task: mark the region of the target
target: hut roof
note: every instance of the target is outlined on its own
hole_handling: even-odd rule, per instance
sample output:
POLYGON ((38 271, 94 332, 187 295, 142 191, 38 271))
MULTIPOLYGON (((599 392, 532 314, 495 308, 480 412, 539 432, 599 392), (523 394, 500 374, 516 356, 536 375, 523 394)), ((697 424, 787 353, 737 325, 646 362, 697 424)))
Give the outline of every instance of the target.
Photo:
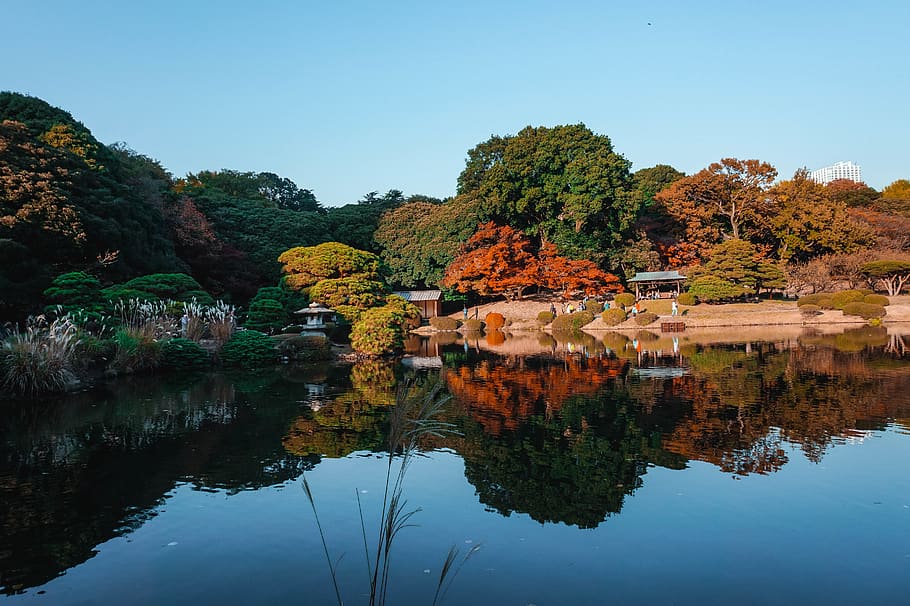
POLYGON ((421 301, 434 301, 442 299, 442 292, 439 290, 409 290, 407 291, 396 291, 392 293, 397 295, 410 302, 421 301))
POLYGON ((662 281, 685 280, 687 276, 683 276, 678 273, 678 271, 672 271, 648 272, 639 272, 632 278, 628 280, 629 282, 662 281))

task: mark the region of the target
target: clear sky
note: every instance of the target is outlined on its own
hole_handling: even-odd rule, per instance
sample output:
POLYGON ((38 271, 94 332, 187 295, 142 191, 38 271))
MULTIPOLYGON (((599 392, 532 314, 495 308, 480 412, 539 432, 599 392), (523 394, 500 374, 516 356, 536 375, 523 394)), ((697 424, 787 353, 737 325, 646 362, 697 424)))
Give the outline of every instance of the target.
POLYGON ((633 171, 663 162, 690 174, 723 157, 756 158, 770 162, 787 178, 799 167, 817 168, 846 159, 861 164, 866 182, 879 189, 898 178, 910 178, 910 3, 905 0, 829 1, 681 1, 600 2, 348 1, 61 1, 6 2, 2 10, 0 88, 34 95, 69 111, 105 143, 123 141, 137 151, 157 159, 176 176, 208 168, 274 172, 312 190, 325 206, 354 202, 369 191, 403 190, 405 194, 452 195, 468 149, 495 134, 513 134, 525 126, 579 123, 611 138, 617 151, 633 162, 633 171))

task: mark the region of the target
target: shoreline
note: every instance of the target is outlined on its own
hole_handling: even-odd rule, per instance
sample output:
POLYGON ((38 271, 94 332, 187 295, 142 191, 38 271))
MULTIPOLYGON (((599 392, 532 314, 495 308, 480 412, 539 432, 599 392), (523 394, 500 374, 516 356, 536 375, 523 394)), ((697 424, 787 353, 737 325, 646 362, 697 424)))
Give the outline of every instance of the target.
MULTIPOLYGON (((868 325, 870 321, 854 316, 844 316, 840 310, 826 310, 817 316, 805 318, 798 309, 796 301, 767 300, 759 303, 733 303, 716 305, 700 304, 693 306, 681 306, 681 313, 675 317, 670 314, 670 300, 642 300, 641 305, 643 311, 651 311, 658 315, 658 320, 648 325, 639 325, 631 318, 617 325, 606 325, 598 314, 594 321, 582 327, 583 331, 596 333, 612 331, 622 332, 660 329, 661 322, 684 322, 685 330, 744 327, 759 328, 785 327, 816 328, 830 327, 845 328, 868 325)), ((507 325, 502 331, 510 333, 531 332, 552 332, 549 326, 541 326, 536 319, 538 312, 548 311, 552 299, 538 297, 513 302, 499 301, 470 308, 471 318, 475 312, 481 320, 489 313, 500 313, 507 319, 507 325)), ((910 328, 910 295, 890 296, 891 304, 886 308, 887 314, 882 320, 882 327, 910 328)), ((427 325, 412 331, 417 334, 428 335, 440 332, 427 325)), ((456 312, 446 316, 456 320, 463 320, 462 312, 456 312)))

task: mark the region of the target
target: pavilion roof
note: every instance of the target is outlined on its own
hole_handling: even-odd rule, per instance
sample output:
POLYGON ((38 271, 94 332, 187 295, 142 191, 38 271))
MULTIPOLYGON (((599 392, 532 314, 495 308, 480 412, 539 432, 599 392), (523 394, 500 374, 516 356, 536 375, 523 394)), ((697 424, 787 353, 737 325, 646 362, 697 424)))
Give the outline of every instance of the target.
POLYGON ((632 278, 627 281, 632 282, 643 282, 666 281, 672 281, 685 280, 687 276, 680 275, 678 271, 672 271, 646 272, 639 272, 632 278))

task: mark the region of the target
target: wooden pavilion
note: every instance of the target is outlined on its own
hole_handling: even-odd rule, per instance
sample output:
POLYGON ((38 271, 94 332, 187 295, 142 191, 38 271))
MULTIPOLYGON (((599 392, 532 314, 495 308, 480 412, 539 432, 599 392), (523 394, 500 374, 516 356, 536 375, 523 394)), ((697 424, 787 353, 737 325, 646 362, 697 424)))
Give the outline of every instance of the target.
POLYGON ((668 298, 678 296, 682 291, 682 285, 686 278, 675 271, 647 272, 640 272, 628 281, 630 285, 634 284, 636 299, 647 298, 668 298))
POLYGON ((439 290, 409 290, 407 291, 395 291, 393 294, 397 295, 414 305, 419 309, 423 320, 428 320, 431 318, 441 315, 442 297, 442 292, 439 290))

